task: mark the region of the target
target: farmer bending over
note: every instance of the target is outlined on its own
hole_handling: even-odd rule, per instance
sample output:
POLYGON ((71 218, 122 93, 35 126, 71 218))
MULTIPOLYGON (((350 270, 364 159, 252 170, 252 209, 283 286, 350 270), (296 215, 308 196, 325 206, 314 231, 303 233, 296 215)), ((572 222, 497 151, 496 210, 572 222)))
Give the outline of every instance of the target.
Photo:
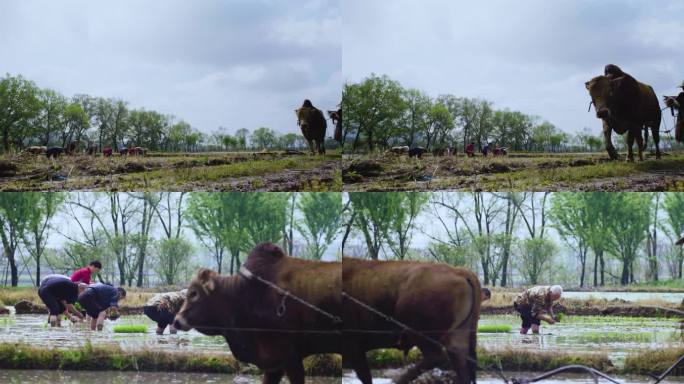
POLYGON ((176 334, 176 330, 173 325, 174 317, 180 310, 184 303, 186 297, 187 289, 184 289, 178 292, 169 292, 157 294, 147 301, 144 307, 144 314, 157 323, 158 326, 156 332, 158 335, 162 335, 167 325, 168 325, 171 334, 176 334))
MULTIPOLYGON (((106 311, 111 308, 117 311, 118 307, 118 301, 126 297, 126 291, 121 287, 114 287, 108 284, 96 283, 87 287, 83 293, 78 297, 78 301, 86 311, 87 315, 91 317, 91 330, 102 330, 104 320, 106 316, 106 311)), ((113 315, 109 318, 116 319, 113 315)))
POLYGON ((61 326, 60 321, 61 315, 71 313, 71 320, 75 322, 85 317, 72 305, 77 301, 79 294, 85 290, 86 286, 72 282, 67 276, 53 275, 41 280, 38 294, 49 310, 49 322, 52 327, 61 326))
POLYGON ((514 302, 514 307, 520 314, 522 321, 521 334, 527 334, 529 328, 532 327, 532 332, 538 335, 541 320, 545 321, 550 324, 556 323, 552 307, 554 302, 560 299, 563 291, 561 286, 557 285, 551 286, 535 286, 524 291, 517 296, 514 302))

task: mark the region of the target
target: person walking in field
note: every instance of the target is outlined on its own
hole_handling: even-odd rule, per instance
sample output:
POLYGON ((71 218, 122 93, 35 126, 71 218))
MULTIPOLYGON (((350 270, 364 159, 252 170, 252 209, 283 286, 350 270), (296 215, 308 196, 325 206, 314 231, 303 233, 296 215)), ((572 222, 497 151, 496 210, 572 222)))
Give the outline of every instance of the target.
POLYGON ((86 288, 86 284, 78 284, 73 282, 65 276, 59 275, 52 275, 42 279, 38 290, 38 294, 40 298, 47 307, 49 311, 49 316, 48 320, 52 328, 61 326, 61 315, 72 313, 70 317, 73 322, 84 319, 84 317, 74 306, 79 296, 86 288))
POLYGON ((77 270, 71 275, 71 281, 77 283, 81 283, 90 284, 92 281, 92 275, 98 273, 102 268, 101 262, 97 260, 92 260, 88 266, 77 270))
MULTIPOLYGON (((680 92, 677 96, 665 96, 665 103, 667 107, 672 108, 673 112, 676 108, 677 112, 677 117, 675 127, 675 139, 680 142, 684 141, 684 114, 682 113, 682 109, 684 106, 684 92, 680 92)), ((684 80, 678 87, 684 89, 684 80)))
POLYGON ((554 319, 553 307, 553 302, 561 298, 563 290, 560 285, 554 285, 552 286, 535 286, 524 291, 517 296, 514 302, 514 308, 519 313, 522 320, 522 325, 520 331, 521 334, 527 334, 531 326, 533 334, 538 334, 542 320, 550 324, 554 324, 558 321, 554 319))
POLYGON ((91 330, 102 330, 104 321, 107 314, 107 310, 112 309, 118 312, 118 301, 126 298, 126 291, 121 287, 113 287, 112 285, 100 283, 96 283, 87 287, 78 297, 78 301, 85 310, 87 315, 91 317, 91 330))
POLYGON ((187 289, 184 289, 178 292, 169 292, 156 294, 144 305, 144 314, 157 323, 158 326, 156 332, 158 335, 162 335, 167 325, 171 334, 176 334, 177 330, 174 328, 173 323, 175 316, 180 310, 184 303, 186 297, 187 289))
POLYGON ((474 152, 475 146, 473 142, 471 142, 466 146, 465 150, 467 157, 472 157, 474 156, 474 152))

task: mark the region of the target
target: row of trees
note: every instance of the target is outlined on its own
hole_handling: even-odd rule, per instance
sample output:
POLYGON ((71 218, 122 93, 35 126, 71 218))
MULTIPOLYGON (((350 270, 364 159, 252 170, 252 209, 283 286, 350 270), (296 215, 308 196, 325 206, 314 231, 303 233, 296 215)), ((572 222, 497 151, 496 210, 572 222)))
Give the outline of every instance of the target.
POLYGON ((71 141, 81 141, 99 148, 109 146, 113 148, 139 146, 155 151, 180 151, 191 152, 213 150, 284 149, 306 149, 306 142, 300 134, 291 133, 282 135, 269 128, 261 127, 251 131, 245 128, 240 129, 233 135, 228 134, 224 128, 219 128, 215 133, 207 134, 199 131, 186 122, 156 111, 130 108, 128 102, 119 99, 98 97, 82 94, 67 97, 54 90, 40 88, 33 82, 21 76, 6 75, 0 79, 0 133, 3 151, 17 150, 33 145, 66 147, 71 141))
POLYGON ((516 111, 495 109, 491 101, 445 95, 434 98, 417 89, 405 88, 398 82, 386 76, 372 75, 360 83, 344 85, 343 102, 345 113, 343 132, 344 140, 350 151, 382 149, 397 145, 422 146, 430 150, 450 147, 463 148, 472 141, 480 149, 487 143, 495 143, 513 150, 558 152, 556 151, 599 150, 602 146, 601 136, 584 133, 572 136, 559 130, 552 124, 539 118, 516 111))
POLYGON ((24 193, 0 193, 0 234, 3 250, 2 264, 6 265, 4 282, 16 287, 21 276, 29 276, 33 284, 40 280, 42 267, 49 267, 50 271, 67 272, 85 265, 92 259, 100 259, 104 265, 102 276, 105 280, 131 286, 141 286, 160 283, 169 285, 188 281, 199 266, 209 266, 221 272, 235 273, 254 244, 264 241, 279 243, 291 254, 314 259, 322 259, 339 233, 342 198, 340 193, 61 193, 24 193))
POLYGON ((342 247, 345 254, 393 259, 425 259, 467 266, 478 271, 485 284, 507 286, 514 282, 534 284, 557 279, 586 287, 593 273, 593 287, 612 283, 627 284, 643 281, 658 281, 666 270, 670 278, 682 278, 683 250, 674 243, 684 231, 684 196, 676 193, 465 193, 388 193, 350 193, 345 203, 345 234, 342 247), (416 237, 421 239, 421 245, 413 246, 416 237))

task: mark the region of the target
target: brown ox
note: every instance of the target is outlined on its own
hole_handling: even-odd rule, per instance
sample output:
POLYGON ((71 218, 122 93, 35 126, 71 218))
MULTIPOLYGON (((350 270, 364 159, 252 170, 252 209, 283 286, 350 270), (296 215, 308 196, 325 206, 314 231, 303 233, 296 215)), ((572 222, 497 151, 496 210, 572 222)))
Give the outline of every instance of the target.
POLYGON ((311 101, 305 100, 301 108, 295 110, 297 118, 297 122, 301 129, 303 135, 309 145, 312 154, 318 153, 319 154, 325 154, 325 149, 324 140, 327 127, 327 123, 323 112, 312 105, 311 101))
POLYGON ((146 152, 146 149, 142 147, 131 147, 133 148, 129 148, 127 153, 128 155, 137 156, 145 156, 146 152))
POLYGON ((249 255, 244 265, 244 272, 231 276, 221 276, 212 270, 202 269, 189 286, 185 303, 173 322, 176 328, 186 330, 193 328, 206 335, 222 335, 227 342, 233 355, 241 361, 255 364, 265 372, 263 384, 278 384, 284 374, 295 384, 304 384, 304 370, 302 359, 308 355, 324 353, 340 353, 340 324, 323 314, 303 305, 258 279, 264 279, 287 291, 292 295, 303 299, 322 310, 339 318, 341 310, 340 294, 341 290, 341 263, 319 262, 297 259, 286 256, 280 248, 270 243, 263 243, 256 246, 249 255))
POLYGON ((604 143, 610 158, 614 160, 618 158, 618 154, 612 143, 611 136, 612 130, 621 135, 627 132, 628 160, 633 160, 632 147, 636 139, 639 159, 643 160, 643 151, 646 147, 648 140, 648 127, 652 133, 656 151, 656 158, 660 158, 659 139, 659 128, 662 116, 657 96, 651 86, 639 82, 615 66, 609 65, 606 70, 609 76, 597 76, 584 84, 589 92, 596 110, 596 117, 602 120, 603 125, 604 143), (613 72, 609 72, 609 68, 614 68, 613 72), (644 133, 644 138, 642 139, 642 128, 644 133))
POLYGON ((372 379, 365 355, 367 351, 379 348, 397 348, 406 351, 415 346, 421 350, 424 359, 398 379, 397 383, 408 383, 423 371, 448 361, 459 377, 459 383, 474 383, 476 372, 476 336, 481 300, 481 287, 477 276, 469 270, 442 264, 401 261, 371 261, 344 257, 342 264, 343 296, 342 300, 344 329, 343 336, 343 362, 352 366, 362 384, 372 384, 372 379), (417 335, 371 311, 366 306, 371 307, 422 334, 417 335), (446 355, 441 345, 447 348, 446 355))

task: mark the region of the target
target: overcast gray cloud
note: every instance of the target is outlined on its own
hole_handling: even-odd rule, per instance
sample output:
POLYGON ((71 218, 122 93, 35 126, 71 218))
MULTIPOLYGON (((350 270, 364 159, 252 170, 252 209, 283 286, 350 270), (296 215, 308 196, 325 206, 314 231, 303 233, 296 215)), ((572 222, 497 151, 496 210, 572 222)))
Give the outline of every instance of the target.
POLYGON ((643 1, 607 0, 544 0, 472 2, 444 0, 398 0, 390 2, 379 0, 345 0, 342 8, 343 30, 343 72, 345 81, 357 82, 372 73, 385 74, 407 86, 418 88, 433 96, 448 93, 466 97, 476 97, 494 101, 497 108, 508 108, 541 116, 567 132, 577 132, 588 126, 597 135, 600 131, 600 123, 593 113, 587 113, 589 97, 583 83, 592 77, 602 73, 605 63, 617 64, 640 80, 653 86, 659 96, 677 92, 676 86, 684 79, 684 3, 676 0, 643 1))
POLYGON ((42 87, 49 87, 69 96, 78 93, 121 98, 129 102, 132 108, 145 108, 176 115, 206 133, 224 125, 231 131, 244 127, 251 129, 266 126, 281 132, 298 132, 293 110, 309 97, 318 107, 331 109, 339 103, 341 92, 341 19, 340 0, 210 0, 198 1, 166 0, 126 1, 48 0, 8 0, 0 2, 0 73, 22 74, 42 87))

